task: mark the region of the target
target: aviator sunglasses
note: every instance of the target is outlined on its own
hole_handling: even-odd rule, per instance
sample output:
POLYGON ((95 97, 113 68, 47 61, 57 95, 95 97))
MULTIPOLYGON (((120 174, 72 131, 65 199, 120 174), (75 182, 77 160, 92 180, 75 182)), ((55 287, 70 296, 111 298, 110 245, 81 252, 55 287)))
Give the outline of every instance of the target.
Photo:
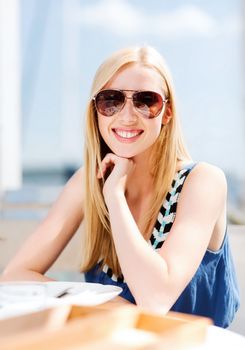
POLYGON ((128 90, 106 89, 107 90, 102 90, 96 94, 93 98, 95 105, 97 111, 104 116, 109 117, 114 115, 122 110, 126 103, 126 99, 131 99, 133 103, 134 108, 145 118, 149 119, 154 118, 158 116, 167 100, 163 100, 162 96, 158 93, 153 91, 144 91, 128 90), (132 92, 131 96, 127 96, 125 92, 132 92))

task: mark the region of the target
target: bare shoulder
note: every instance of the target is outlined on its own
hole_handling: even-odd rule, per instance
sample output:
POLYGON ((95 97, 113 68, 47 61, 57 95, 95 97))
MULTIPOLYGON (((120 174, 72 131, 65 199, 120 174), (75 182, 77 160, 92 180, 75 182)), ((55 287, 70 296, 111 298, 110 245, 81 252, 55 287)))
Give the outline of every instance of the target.
POLYGON ((202 230, 209 232, 211 238, 211 232, 219 219, 225 215, 227 195, 227 184, 224 172, 218 167, 205 162, 198 162, 189 174, 186 179, 178 200, 178 208, 175 221, 178 223, 188 222, 188 226, 191 223, 202 227, 202 230))
POLYGON ((82 165, 71 177, 68 182, 68 183, 72 183, 76 182, 80 183, 81 180, 82 182, 84 175, 84 168, 82 165))
POLYGON ((204 209, 203 207, 205 203, 211 208, 215 211, 215 206, 218 211, 225 206, 227 194, 227 184, 225 175, 223 171, 218 167, 205 162, 198 162, 187 177, 180 196, 179 202, 180 206, 185 205, 190 208, 190 207, 201 208, 200 210, 204 209))
POLYGON ((84 167, 82 166, 73 174, 64 187, 63 192, 67 193, 67 192, 71 193, 75 196, 80 198, 82 200, 84 196, 83 197, 83 193, 84 171, 84 167))
POLYGON ((83 202, 84 196, 84 168, 82 165, 70 178, 67 182, 62 192, 74 198, 75 200, 75 198, 79 199, 79 201, 83 202))
POLYGON ((79 222, 83 219, 84 205, 84 168, 80 167, 72 176, 68 181, 64 187, 58 198, 54 204, 48 216, 48 220, 54 216, 56 217, 59 216, 59 220, 63 220, 79 222))
POLYGON ((206 162, 199 162, 194 168, 191 172, 189 176, 192 180, 199 182, 201 182, 204 187, 213 184, 212 188, 214 185, 216 189, 226 190, 227 188, 227 184, 226 177, 222 169, 216 166, 206 162))

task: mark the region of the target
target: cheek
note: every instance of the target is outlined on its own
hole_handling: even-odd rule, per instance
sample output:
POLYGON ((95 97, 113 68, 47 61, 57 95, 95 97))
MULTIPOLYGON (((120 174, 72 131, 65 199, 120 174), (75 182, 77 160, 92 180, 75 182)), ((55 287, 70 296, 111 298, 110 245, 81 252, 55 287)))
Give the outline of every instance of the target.
POLYGON ((99 115, 98 120, 98 126, 99 132, 101 135, 103 139, 104 139, 106 135, 107 125, 106 121, 104 117, 100 117, 99 115))
POLYGON ((108 130, 109 130, 109 128, 111 121, 107 119, 108 118, 101 116, 103 117, 98 117, 98 129, 99 133, 103 140, 105 144, 106 144, 110 151, 114 153, 113 147, 113 143, 111 137, 108 130))
POLYGON ((163 126, 161 119, 159 117, 159 120, 154 120, 154 125, 152 125, 152 131, 153 129, 152 133, 154 133, 154 134, 157 138, 160 134, 161 130, 163 126))

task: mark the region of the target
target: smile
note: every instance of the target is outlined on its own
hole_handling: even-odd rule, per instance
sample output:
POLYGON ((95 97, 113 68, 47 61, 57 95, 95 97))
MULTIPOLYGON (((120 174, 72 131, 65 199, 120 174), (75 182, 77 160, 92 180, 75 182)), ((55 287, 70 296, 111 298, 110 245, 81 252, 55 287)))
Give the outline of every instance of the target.
POLYGON ((143 133, 143 130, 132 130, 128 131, 130 130, 117 129, 113 129, 113 131, 115 134, 121 138, 126 139, 132 139, 143 133))

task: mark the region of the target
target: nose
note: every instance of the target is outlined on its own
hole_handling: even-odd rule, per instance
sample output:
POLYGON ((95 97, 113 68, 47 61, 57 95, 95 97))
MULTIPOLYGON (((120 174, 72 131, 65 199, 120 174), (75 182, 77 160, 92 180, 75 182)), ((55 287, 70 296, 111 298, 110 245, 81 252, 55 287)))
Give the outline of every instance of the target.
POLYGON ((126 100, 124 106, 120 112, 119 111, 118 117, 120 121, 126 124, 131 124, 135 123, 138 119, 138 117, 134 108, 132 98, 130 97, 126 97, 126 100))

